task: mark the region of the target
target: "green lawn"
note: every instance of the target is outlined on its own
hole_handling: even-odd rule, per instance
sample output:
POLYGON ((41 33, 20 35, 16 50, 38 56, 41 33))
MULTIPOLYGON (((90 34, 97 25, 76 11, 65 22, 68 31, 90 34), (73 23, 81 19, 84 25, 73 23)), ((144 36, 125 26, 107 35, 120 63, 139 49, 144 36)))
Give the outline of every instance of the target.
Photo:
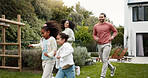
MULTIPOLYGON (((116 66, 117 69, 116 70, 114 77, 111 77, 110 74, 110 70, 108 69, 106 76, 106 78, 148 78, 148 64, 134 64, 120 63, 112 62, 113 65, 116 66)), ((76 76, 76 78, 84 78, 88 77, 93 78, 99 78, 100 76, 101 71, 102 67, 102 63, 98 62, 100 63, 97 63, 97 65, 93 65, 85 66, 81 68, 81 74, 80 76, 76 76)), ((35 73, 31 73, 27 71, 28 72, 24 71, 22 72, 14 71, 16 72, 8 71, 0 69, 0 78, 41 78, 41 74, 42 76, 41 72, 40 74, 35 73)))
POLYGON ((41 78, 41 75, 43 74, 38 74, 34 73, 26 72, 12 71, 10 71, 2 70, 1 68, 0 73, 0 78, 41 78))

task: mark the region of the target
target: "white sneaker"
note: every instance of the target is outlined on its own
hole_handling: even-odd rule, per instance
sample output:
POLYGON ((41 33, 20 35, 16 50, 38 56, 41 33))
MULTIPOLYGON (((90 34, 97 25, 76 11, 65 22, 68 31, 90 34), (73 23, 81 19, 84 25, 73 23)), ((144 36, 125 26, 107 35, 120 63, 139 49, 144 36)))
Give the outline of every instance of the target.
POLYGON ((99 77, 102 78, 106 78, 103 76, 99 77))
POLYGON ((114 75, 116 68, 115 66, 111 71, 111 76, 115 76, 114 75))
POLYGON ((53 73, 52 76, 52 78, 54 78, 56 77, 53 77, 53 73))
POLYGON ((79 75, 80 75, 80 67, 78 66, 76 66, 77 70, 76 68, 76 74, 79 75))

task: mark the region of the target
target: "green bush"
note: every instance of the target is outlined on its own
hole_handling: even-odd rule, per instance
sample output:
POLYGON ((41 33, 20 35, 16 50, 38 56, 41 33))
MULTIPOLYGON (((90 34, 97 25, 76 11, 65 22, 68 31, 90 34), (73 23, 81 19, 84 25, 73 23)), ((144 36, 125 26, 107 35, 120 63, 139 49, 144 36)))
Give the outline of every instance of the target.
POLYGON ((22 61, 23 65, 22 63, 23 67, 39 68, 40 70, 42 67, 42 62, 41 57, 42 51, 39 49, 35 50, 24 50, 23 53, 22 57, 22 61))
POLYGON ((99 57, 99 56, 98 52, 91 52, 91 57, 99 57))
MULTIPOLYGON (((35 68, 42 69, 42 65, 41 62, 42 64, 41 55, 41 50, 39 49, 33 50, 29 49, 31 50, 22 50, 22 67, 26 67, 35 68)), ((17 58, 7 57, 5 58, 6 62, 6 66, 18 66, 18 59, 17 58)), ((18 54, 18 50, 6 50, 6 54, 13 55, 17 55, 18 54)), ((2 57, 0 57, 0 62, 3 62, 2 61, 2 57)), ((1 66, 1 63, 0 64, 1 66)))
MULTIPOLYGON (((22 50, 22 67, 28 67, 34 69, 42 69, 42 66, 41 53, 42 55, 41 51, 42 53, 41 49, 30 49, 26 50, 22 50)), ((73 49, 75 50, 73 54, 74 56, 74 60, 76 65, 83 66, 85 65, 86 59, 87 59, 89 58, 88 53, 86 47, 77 47, 73 49)), ((4 58, 6 59, 6 66, 18 66, 18 59, 16 58, 8 57, 4 58)), ((12 55, 16 55, 18 54, 18 50, 6 50, 6 54, 12 55)), ((0 64, 1 66, 2 58, 2 57, 0 57, 0 64)))
POLYGON ((74 49, 74 53, 73 53, 75 65, 81 66, 81 67, 85 65, 86 61, 86 59, 90 58, 89 57, 86 47, 75 47, 74 49))
POLYGON ((75 36, 76 40, 80 40, 81 44, 81 46, 85 46, 86 48, 86 45, 91 44, 93 42, 93 38, 92 35, 88 30, 89 27, 87 26, 77 26, 77 29, 75 29, 75 36))

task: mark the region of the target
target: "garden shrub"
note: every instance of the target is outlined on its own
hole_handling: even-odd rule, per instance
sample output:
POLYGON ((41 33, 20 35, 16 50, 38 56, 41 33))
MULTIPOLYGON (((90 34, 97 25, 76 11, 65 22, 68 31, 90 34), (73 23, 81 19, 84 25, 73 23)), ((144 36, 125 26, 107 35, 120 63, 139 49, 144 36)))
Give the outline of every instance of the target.
MULTIPOLYGON (((41 62, 42 64, 41 55, 41 50, 39 49, 34 49, 36 50, 29 49, 31 50, 22 50, 22 67, 29 67, 33 69, 34 68, 42 69, 42 65, 41 62)), ((18 66, 18 59, 17 58, 7 57, 5 58, 6 62, 6 66, 16 66, 14 67, 18 66)), ((18 54, 18 50, 6 50, 6 54, 13 55, 17 55, 18 54)), ((2 62, 2 58, 1 56, 0 58, 1 58, 0 61, 1 62, 2 62)))
MULTIPOLYGON (((41 49, 29 49, 25 50, 22 50, 22 67, 28 67, 32 69, 42 69, 42 65, 41 54, 42 53, 41 49)), ((74 50, 74 54, 73 52, 75 64, 80 66, 84 66, 86 61, 86 59, 87 59, 89 58, 88 53, 86 47, 75 47, 74 50)), ((18 66, 18 60, 17 58, 7 57, 6 58, 6 66, 16 66, 14 67, 18 66)), ((16 55, 18 54, 18 50, 6 50, 6 54, 12 55, 16 55)), ((1 66, 2 58, 2 57, 0 57, 0 64, 1 66)))
POLYGON ((91 52, 91 57, 99 57, 99 56, 98 52, 91 52))
POLYGON ((85 26, 77 26, 77 29, 75 29, 75 38, 76 40, 80 40, 81 42, 81 46, 85 46, 93 42, 93 38, 92 35, 88 30, 89 27, 85 26))
POLYGON ((86 47, 75 47, 74 49, 74 53, 73 53, 75 65, 81 66, 81 67, 85 65, 86 61, 86 59, 90 58, 89 57, 86 47))
POLYGON ((41 69, 42 67, 42 62, 41 57, 42 51, 39 49, 35 49, 37 50, 25 50, 23 51, 23 55, 22 59, 23 67, 26 67, 37 68, 41 69))

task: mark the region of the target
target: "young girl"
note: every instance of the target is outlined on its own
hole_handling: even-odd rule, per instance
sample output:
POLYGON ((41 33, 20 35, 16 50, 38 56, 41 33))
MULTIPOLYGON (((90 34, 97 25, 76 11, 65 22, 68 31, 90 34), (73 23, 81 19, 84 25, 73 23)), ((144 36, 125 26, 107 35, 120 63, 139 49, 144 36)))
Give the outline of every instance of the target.
MULTIPOLYGON (((65 30, 61 33, 64 33, 68 35, 69 37, 67 41, 72 45, 72 44, 75 40, 75 38, 73 30, 75 26, 75 25, 72 21, 68 21, 65 19, 64 18, 61 22, 61 26, 63 30, 64 29, 65 30)), ((80 67, 78 66, 74 67, 76 68, 76 75, 80 75, 80 67)))
POLYGON ((43 26, 41 30, 42 36, 42 37, 39 44, 30 44, 29 47, 38 46, 40 46, 42 49, 42 55, 41 60, 42 58, 42 63, 43 73, 42 78, 52 78, 52 73, 55 62, 55 61, 54 57, 53 59, 54 53, 57 49, 56 39, 55 41, 55 39, 58 33, 59 29, 57 27, 57 22, 55 21, 48 21, 50 22, 46 22, 44 26, 43 26))
POLYGON ((57 40, 56 40, 58 45, 62 45, 61 46, 58 50, 55 57, 57 58, 56 63, 56 68, 58 68, 59 69, 57 75, 56 73, 56 77, 54 78, 66 78, 64 77, 69 78, 75 78, 75 67, 73 59, 73 55, 71 54, 75 51, 74 50, 70 43, 66 42, 69 36, 64 33, 61 33, 57 35, 57 40))

